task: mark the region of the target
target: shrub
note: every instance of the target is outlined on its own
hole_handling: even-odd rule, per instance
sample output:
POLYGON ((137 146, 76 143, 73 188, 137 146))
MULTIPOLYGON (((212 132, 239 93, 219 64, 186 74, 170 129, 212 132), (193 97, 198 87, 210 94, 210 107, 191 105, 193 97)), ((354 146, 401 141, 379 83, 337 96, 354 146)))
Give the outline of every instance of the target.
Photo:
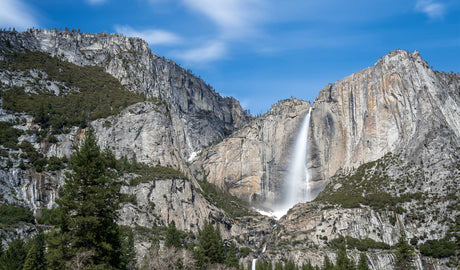
POLYGON ((248 256, 252 251, 251 249, 247 247, 244 247, 240 249, 240 257, 242 257, 243 258, 248 256))
POLYGON ((78 91, 72 91, 56 96, 53 92, 49 92, 44 89, 38 89, 37 94, 26 93, 22 87, 14 87, 3 92, 3 108, 15 112, 26 112, 34 115, 36 122, 46 129, 51 125, 55 130, 63 131, 65 127, 76 126, 86 126, 86 122, 116 114, 129 105, 143 101, 140 96, 126 90, 116 78, 105 72, 102 67, 90 66, 80 66, 52 57, 45 53, 27 51, 23 53, 17 53, 6 56, 6 60, 0 62, 0 68, 14 71, 40 68, 47 73, 49 80, 64 82, 71 90, 77 87, 78 91))
POLYGON ((359 239, 348 236, 346 237, 341 237, 334 239, 329 242, 329 245, 334 248, 339 249, 340 245, 342 245, 346 240, 347 247, 351 249, 355 248, 359 250, 360 251, 367 251, 370 249, 382 249, 387 250, 391 248, 391 246, 387 244, 382 242, 378 242, 372 239, 368 238, 363 239, 359 239))
POLYGON ((37 218, 37 222, 40 224, 49 225, 58 225, 59 223, 59 214, 60 216, 59 208, 47 209, 45 208, 41 210, 41 216, 37 218))
POLYGON ((420 245, 420 251, 424 256, 428 256, 436 258, 444 258, 449 257, 455 255, 455 252, 459 250, 459 247, 458 242, 452 241, 448 241, 447 239, 443 238, 444 239, 434 240, 428 240, 424 243, 420 245))
POLYGON ((18 149, 18 137, 23 134, 23 131, 17 129, 12 127, 13 126, 11 123, 7 122, 0 122, 0 145, 2 145, 7 148, 16 149, 18 149))
POLYGON ((48 167, 47 165, 47 170, 50 171, 54 171, 61 170, 65 168, 65 165, 62 158, 59 158, 55 156, 51 156, 47 161, 48 167))
POLYGON ((56 136, 52 135, 50 137, 49 135, 48 142, 53 144, 58 142, 59 141, 56 136))
POLYGON ((34 218, 32 212, 26 208, 22 206, 5 204, 1 204, 3 205, 0 205, 0 224, 9 226, 11 225, 15 225, 21 223, 29 223, 33 224, 34 222, 34 218))

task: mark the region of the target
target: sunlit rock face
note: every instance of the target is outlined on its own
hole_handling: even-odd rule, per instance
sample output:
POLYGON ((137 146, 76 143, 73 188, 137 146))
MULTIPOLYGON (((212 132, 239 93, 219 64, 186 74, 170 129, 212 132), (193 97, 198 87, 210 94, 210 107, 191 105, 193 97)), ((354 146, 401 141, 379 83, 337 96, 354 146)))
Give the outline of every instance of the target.
POLYGON ((342 168, 346 170, 377 159, 389 152, 405 152, 408 158, 415 158, 420 154, 425 139, 429 133, 441 127, 447 127, 455 134, 452 138, 458 145, 460 133, 459 108, 460 103, 459 88, 459 77, 454 74, 450 75, 433 71, 417 52, 412 53, 398 49, 379 59, 374 66, 360 71, 324 88, 319 94, 313 105, 311 132, 310 165, 313 181, 324 182, 342 168))
MULTIPOLYGON (((313 103, 309 131, 309 147, 306 166, 311 176, 312 188, 319 191, 338 170, 348 171, 370 161, 377 160, 389 152, 404 153, 407 159, 420 162, 420 158, 428 160, 434 155, 429 151, 425 151, 427 139, 437 135, 435 131, 442 127, 451 134, 442 140, 451 140, 453 147, 460 144, 460 131, 459 110, 460 100, 458 75, 433 71, 416 50, 412 53, 401 50, 396 50, 381 58, 373 66, 360 71, 324 88, 313 103)), ((292 161, 293 143, 300 127, 301 121, 308 111, 309 105, 300 101, 285 101, 277 104, 266 114, 254 120, 228 138, 203 153, 196 167, 204 170, 209 181, 248 201, 273 201, 281 197, 283 183, 286 179, 286 171, 292 161)))
POLYGON ((206 175, 206 179, 221 188, 229 190, 233 194, 247 201, 272 203, 279 199, 287 172, 287 168, 291 159, 292 146, 302 122, 310 107, 308 102, 295 99, 289 99, 277 103, 265 114, 255 119, 216 145, 203 152, 200 158, 194 165, 198 174, 206 175))

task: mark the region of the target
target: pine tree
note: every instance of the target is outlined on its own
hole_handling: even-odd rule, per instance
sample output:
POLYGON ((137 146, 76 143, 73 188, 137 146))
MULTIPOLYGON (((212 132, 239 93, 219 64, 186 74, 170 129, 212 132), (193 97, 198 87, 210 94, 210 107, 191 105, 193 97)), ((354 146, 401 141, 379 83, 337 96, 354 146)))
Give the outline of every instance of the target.
POLYGON ((0 270, 22 270, 26 256, 26 250, 25 245, 23 240, 19 238, 14 238, 8 245, 8 249, 5 251, 0 259, 0 270))
POLYGON ((412 269, 414 268, 413 264, 414 258, 414 251, 413 247, 409 244, 408 244, 406 239, 406 235, 403 229, 401 229, 401 235, 396 245, 397 249, 396 254, 396 259, 395 268, 396 270, 403 269, 412 269))
POLYGON ((123 269, 135 269, 134 264, 135 266, 135 255, 136 255, 134 247, 134 234, 131 228, 126 226, 122 226, 120 229, 120 235, 121 239, 120 241, 122 245, 121 248, 121 259, 120 268, 123 269))
MULTIPOLYGON (((205 223, 202 230, 199 232, 198 252, 202 253, 203 259, 204 264, 215 263, 223 263, 225 256, 225 251, 219 228, 217 226, 216 230, 213 225, 209 223, 205 223)), ((197 260, 200 258, 196 258, 197 260)))
POLYGON ((322 269, 325 270, 332 270, 334 269, 334 265, 331 261, 327 255, 325 255, 324 258, 323 266, 322 269))
POLYGON ((166 234, 165 245, 168 247, 174 246, 176 248, 182 248, 181 235, 180 231, 176 229, 175 223, 173 220, 169 225, 166 234))
POLYGON ((60 191, 60 197, 57 201, 60 207, 61 217, 59 223, 59 232, 52 234, 48 243, 49 253, 48 260, 51 268, 61 268, 67 265, 91 265, 91 267, 113 267, 118 268, 121 264, 121 242, 119 228, 116 224, 120 184, 115 180, 115 175, 111 174, 93 135, 90 131, 78 150, 73 154, 70 160, 70 168, 73 172, 66 177, 66 182, 60 191))
POLYGON ((365 253, 361 253, 360 256, 357 267, 357 270, 369 270, 369 268, 367 260, 365 253))
POLYGON ((227 266, 234 267, 238 267, 238 259, 236 253, 236 248, 234 244, 232 243, 230 246, 226 256, 225 263, 227 266))
POLYGON ((284 269, 285 270, 297 270, 297 267, 293 261, 290 260, 285 264, 284 269))
POLYGON ((45 261, 43 260, 45 253, 45 242, 44 235, 42 231, 39 231, 37 235, 28 242, 30 242, 29 247, 28 253, 27 254, 24 265, 23 270, 42 270, 46 269, 45 261))
POLYGON ((345 240, 340 244, 339 249, 339 251, 338 251, 336 264, 335 269, 340 270, 354 270, 354 264, 353 260, 349 259, 347 256, 346 248, 346 244, 345 240))
POLYGON ((284 270, 283 263, 281 262, 277 262, 275 265, 275 270, 284 270))

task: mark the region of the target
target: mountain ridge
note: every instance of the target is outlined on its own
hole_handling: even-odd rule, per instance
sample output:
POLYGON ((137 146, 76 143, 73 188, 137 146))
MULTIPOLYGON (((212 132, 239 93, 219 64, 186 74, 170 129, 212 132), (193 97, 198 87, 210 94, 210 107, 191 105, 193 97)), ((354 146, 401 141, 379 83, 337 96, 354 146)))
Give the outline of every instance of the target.
MULTIPOLYGON (((218 97, 214 90, 190 73, 152 53, 145 42, 112 34, 88 34, 47 30, 30 30, 24 33, 0 32, 0 61, 8 61, 11 53, 23 53, 30 48, 52 53, 62 66, 67 59, 74 63, 100 64, 125 87, 136 93, 146 93, 143 101, 126 105, 121 111, 106 117, 80 123, 56 133, 43 114, 26 114, 22 111, 0 110, 0 117, 5 124, 5 134, 15 134, 15 140, 1 140, 0 201, 27 205, 39 218, 41 209, 54 207, 58 188, 64 183, 65 159, 73 152, 72 145, 82 140, 88 129, 93 129, 100 146, 112 150, 116 158, 127 166, 135 166, 138 161, 145 165, 174 167, 185 174, 164 179, 132 172, 122 174, 123 183, 122 192, 131 200, 122 202, 119 223, 136 229, 135 245, 139 261, 154 242, 149 239, 173 220, 180 230, 196 234, 206 219, 218 225, 226 241, 250 252, 239 260, 245 264, 258 257, 260 261, 292 260, 299 265, 308 261, 320 266, 325 254, 334 261, 337 256, 334 244, 343 236, 355 242, 375 245, 365 253, 372 269, 392 269, 395 258, 392 248, 404 230, 414 243, 418 269, 430 268, 449 269, 458 265, 458 254, 439 258, 421 252, 428 241, 456 241, 459 213, 457 208, 460 176, 459 133, 460 75, 432 71, 417 52, 393 51, 379 59, 374 66, 357 72, 323 88, 313 104, 297 99, 282 100, 260 117, 249 119, 237 101, 218 97), (315 192, 322 191, 315 202, 297 204, 279 221, 252 213, 233 215, 217 205, 216 199, 224 199, 226 191, 257 206, 270 207, 279 199, 296 134, 303 117, 312 106, 309 141, 311 146, 307 164, 311 172, 315 192), (148 71, 136 72, 146 66, 148 71)), ((0 73, 3 107, 5 94, 15 88, 24 88, 29 96, 52 92, 54 96, 75 90, 71 80, 59 80, 39 68, 16 70, 6 66, 0 73)), ((33 223, 10 231, 0 231, 3 237, 10 238, 18 234, 26 236, 35 229, 33 223)), ((242 207, 235 198, 230 197, 219 206, 242 207)), ((352 249, 349 256, 357 260, 359 251, 352 249)))

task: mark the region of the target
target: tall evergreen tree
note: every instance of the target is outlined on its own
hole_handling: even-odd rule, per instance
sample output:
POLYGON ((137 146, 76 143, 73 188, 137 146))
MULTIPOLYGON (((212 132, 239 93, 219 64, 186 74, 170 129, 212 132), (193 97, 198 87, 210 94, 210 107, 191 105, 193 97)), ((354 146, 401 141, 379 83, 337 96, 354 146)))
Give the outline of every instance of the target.
POLYGON ((324 257, 323 265, 322 269, 325 270, 332 270, 334 269, 334 265, 331 261, 329 257, 326 254, 324 257))
POLYGON ((275 265, 275 270, 284 270, 283 263, 281 262, 277 262, 275 265))
POLYGON ((172 221, 171 223, 170 221, 166 234, 165 241, 165 245, 168 247, 174 246, 176 248, 182 248, 181 235, 180 231, 178 230, 177 229, 174 221, 172 221))
POLYGON ((0 259, 0 270, 22 270, 25 261, 26 255, 26 251, 25 244, 23 240, 19 238, 14 238, 8 245, 8 249, 5 251, 0 259))
POLYGON ((352 260, 347 257, 346 246, 346 242, 343 238, 343 242, 340 244, 339 249, 337 256, 337 259, 335 269, 340 270, 354 270, 355 268, 355 266, 353 260, 352 260))
POLYGON ((408 243, 407 242, 406 235, 403 229, 401 229, 401 235, 396 246, 397 247, 396 254, 396 258, 395 269, 397 270, 410 269, 414 269, 413 263, 414 261, 414 250, 412 246, 408 243))
POLYGON ((71 156, 70 163, 71 173, 67 175, 65 184, 60 191, 60 197, 57 201, 60 207, 61 215, 59 223, 59 231, 51 235, 48 246, 49 250, 48 258, 51 268, 62 268, 63 265, 82 264, 92 267, 107 267, 119 268, 121 264, 121 242, 119 228, 116 223, 119 198, 120 183, 115 180, 116 176, 108 170, 108 166, 92 132, 89 132, 79 149, 71 156))
POLYGON ((284 270, 296 270, 298 269, 296 265, 293 261, 289 260, 284 266, 284 270))
POLYGON ((234 244, 232 243, 230 246, 226 256, 225 263, 227 266, 234 267, 238 267, 238 263, 239 263, 236 253, 236 248, 234 244))
MULTIPOLYGON (((215 263, 223 263, 225 256, 225 251, 219 228, 215 228, 212 224, 206 222, 203 227, 203 230, 200 230, 199 234, 198 249, 198 253, 200 257, 202 252, 203 260, 204 264, 215 263)), ((201 258, 196 258, 197 260, 201 258)))
POLYGON ((24 265, 23 270, 42 270, 46 269, 45 260, 44 262, 45 248, 45 240, 44 235, 42 231, 39 231, 37 235, 31 239, 29 241, 29 248, 25 261, 24 265))
POLYGON ((365 253, 361 253, 360 256, 357 267, 357 270, 369 270, 369 268, 367 260, 365 253))

